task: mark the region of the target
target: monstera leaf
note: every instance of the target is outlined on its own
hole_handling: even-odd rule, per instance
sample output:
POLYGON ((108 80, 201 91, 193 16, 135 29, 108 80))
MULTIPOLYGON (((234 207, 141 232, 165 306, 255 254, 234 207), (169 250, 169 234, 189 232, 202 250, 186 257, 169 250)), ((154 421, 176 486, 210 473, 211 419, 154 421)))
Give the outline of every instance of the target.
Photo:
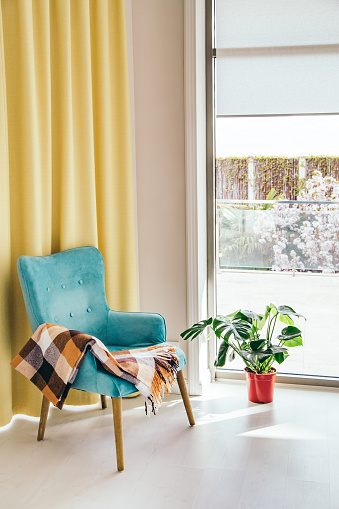
POLYGON ((224 332, 229 332, 234 335, 235 338, 239 340, 249 338, 252 332, 252 328, 250 323, 246 321, 239 319, 233 319, 232 321, 225 319, 223 320, 219 318, 215 318, 212 323, 212 327, 217 337, 221 339, 224 332))
POLYGON ((302 345, 302 343, 301 330, 294 326, 289 326, 284 328, 281 332, 281 334, 277 336, 277 339, 284 345, 289 347, 293 347, 302 345))
POLYGON ((264 314, 260 314, 247 310, 238 310, 228 315, 202 320, 183 332, 180 337, 192 340, 197 337, 208 328, 213 331, 217 338, 222 340, 219 349, 214 365, 218 367, 224 366, 227 358, 232 361, 237 353, 240 356, 249 370, 255 373, 265 373, 269 372, 274 361, 280 364, 289 356, 287 348, 302 345, 302 334, 300 329, 294 325, 293 317, 304 317, 288 305, 276 306, 271 302, 266 308, 264 314), (279 344, 273 344, 273 335, 278 317, 286 326, 277 337, 279 344), (264 338, 259 338, 259 331, 265 327, 264 338))
MULTIPOLYGON (((214 366, 217 367, 222 367, 225 365, 226 361, 227 353, 230 347, 229 343, 225 340, 221 343, 217 357, 214 363, 214 366)), ((228 335, 230 335, 232 333, 229 331, 228 335)))
POLYGON ((189 339, 192 340, 204 332, 205 329, 212 324, 212 318, 208 318, 207 320, 202 320, 186 330, 179 335, 185 340, 189 339))
POLYGON ((294 311, 291 307, 286 305, 282 305, 277 308, 277 310, 280 314, 290 316, 294 316, 298 317, 305 318, 304 316, 294 311))

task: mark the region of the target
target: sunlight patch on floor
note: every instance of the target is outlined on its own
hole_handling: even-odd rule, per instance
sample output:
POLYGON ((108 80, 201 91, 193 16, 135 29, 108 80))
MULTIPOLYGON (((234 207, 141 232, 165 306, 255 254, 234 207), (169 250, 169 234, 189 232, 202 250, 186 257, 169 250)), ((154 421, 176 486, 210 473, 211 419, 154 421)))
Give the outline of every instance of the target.
POLYGON ((7 425, 0 427, 0 433, 2 433, 8 430, 14 425, 16 421, 39 422, 39 418, 37 417, 27 416, 23 414, 17 414, 13 416, 11 420, 7 425))
POLYGON ((209 424, 217 422, 235 419, 265 412, 270 411, 272 407, 267 405, 264 407, 250 407, 238 410, 223 414, 218 414, 210 413, 198 418, 196 421, 196 426, 209 424))
POLYGON ((296 426, 289 423, 282 423, 282 424, 260 428, 241 433, 238 436, 253 438, 268 438, 290 440, 325 440, 326 436, 320 433, 301 427, 296 426))

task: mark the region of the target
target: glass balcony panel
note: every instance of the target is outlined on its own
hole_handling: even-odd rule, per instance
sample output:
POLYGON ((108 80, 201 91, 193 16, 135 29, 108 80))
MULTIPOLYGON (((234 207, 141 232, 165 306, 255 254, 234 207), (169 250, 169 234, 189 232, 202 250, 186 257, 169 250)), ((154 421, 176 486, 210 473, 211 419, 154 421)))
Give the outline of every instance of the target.
MULTIPOLYGON (((339 290, 339 202, 254 201, 250 202, 217 200, 217 253, 219 253, 219 267, 217 271, 217 314, 225 315, 242 308, 264 313, 266 305, 272 302, 277 305, 286 304, 305 316, 308 320, 296 319, 295 323, 303 332, 304 347, 290 348, 290 357, 277 369, 281 373, 298 374, 316 376, 339 377, 338 359, 339 355, 339 316, 338 312, 339 290)), ((242 361, 238 357, 232 362, 226 361, 225 369, 244 369, 242 361)), ((285 324, 279 323, 276 332, 277 336, 285 324)))

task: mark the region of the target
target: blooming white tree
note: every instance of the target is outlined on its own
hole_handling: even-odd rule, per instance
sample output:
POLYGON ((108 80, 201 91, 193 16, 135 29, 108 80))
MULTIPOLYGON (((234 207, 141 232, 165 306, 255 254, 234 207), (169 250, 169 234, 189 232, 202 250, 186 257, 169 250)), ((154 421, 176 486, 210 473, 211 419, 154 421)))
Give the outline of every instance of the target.
POLYGON ((263 212, 255 227, 260 243, 268 243, 272 245, 273 257, 272 269, 278 271, 292 270, 294 268, 305 270, 319 270, 323 272, 332 273, 339 269, 339 206, 333 202, 339 200, 339 183, 331 176, 322 176, 321 171, 315 171, 310 179, 305 182, 304 188, 299 194, 297 200, 308 203, 285 204, 277 202, 271 209, 263 212), (325 201, 329 203, 319 203, 325 201))

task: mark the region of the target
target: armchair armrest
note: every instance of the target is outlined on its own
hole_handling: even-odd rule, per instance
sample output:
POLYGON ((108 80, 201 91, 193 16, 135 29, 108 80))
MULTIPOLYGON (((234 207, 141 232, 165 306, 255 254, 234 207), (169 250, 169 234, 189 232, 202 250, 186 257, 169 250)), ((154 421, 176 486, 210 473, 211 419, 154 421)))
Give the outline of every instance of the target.
POLYGON ((161 343, 166 341, 166 327, 165 320, 162 315, 154 313, 130 312, 122 312, 109 310, 107 321, 107 330, 106 341, 107 345, 117 345, 126 346, 129 350, 130 346, 139 348, 161 343))

